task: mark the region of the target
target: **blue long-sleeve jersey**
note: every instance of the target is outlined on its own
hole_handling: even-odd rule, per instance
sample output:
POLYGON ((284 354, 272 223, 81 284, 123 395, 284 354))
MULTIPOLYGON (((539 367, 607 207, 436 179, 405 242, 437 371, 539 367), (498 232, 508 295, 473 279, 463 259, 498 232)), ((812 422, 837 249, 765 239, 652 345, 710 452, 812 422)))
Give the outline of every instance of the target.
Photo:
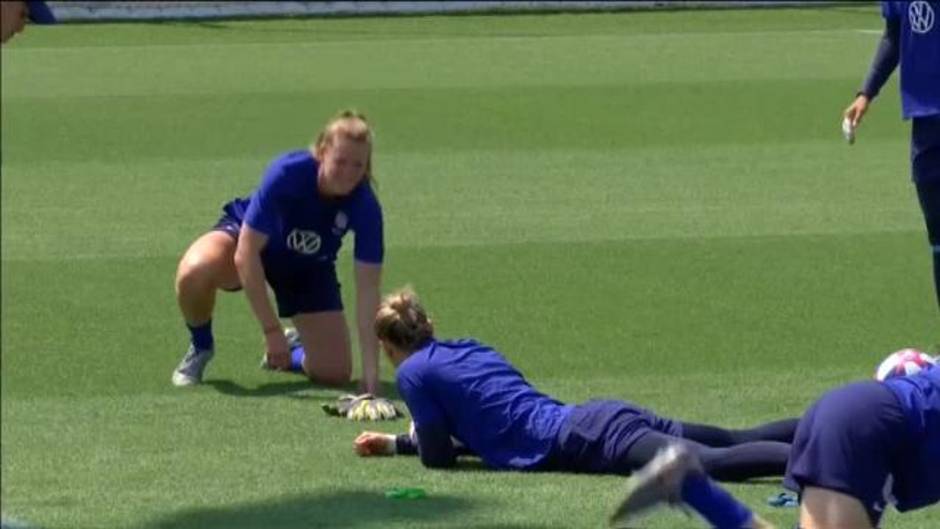
POLYGON ((492 468, 525 470, 533 468, 545 459, 552 450, 561 425, 568 417, 572 407, 559 402, 535 390, 503 356, 491 348, 473 340, 468 339, 456 341, 429 341, 397 367, 397 386, 412 415, 418 439, 418 449, 423 465, 431 467, 447 467, 453 465, 456 454, 451 440, 453 436, 492 468))
POLYGON ((914 442, 905 452, 905 456, 898 461, 893 473, 892 493, 899 511, 905 511, 922 507, 940 501, 940 366, 910 376, 890 378, 883 383, 895 394, 905 414, 914 442))
POLYGON ((862 91, 871 98, 875 97, 896 67, 900 64, 900 88, 902 103, 902 112, 905 119, 940 115, 940 37, 940 2, 916 1, 884 1, 882 5, 882 13, 886 21, 886 29, 862 91))

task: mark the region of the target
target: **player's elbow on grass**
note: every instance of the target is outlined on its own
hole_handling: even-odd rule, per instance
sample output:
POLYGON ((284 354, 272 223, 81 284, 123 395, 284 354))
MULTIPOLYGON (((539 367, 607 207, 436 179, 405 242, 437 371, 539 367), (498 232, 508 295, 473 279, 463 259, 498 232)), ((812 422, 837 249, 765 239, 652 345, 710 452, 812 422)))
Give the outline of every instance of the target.
POLYGON ((420 458, 423 466, 430 469, 446 469, 454 467, 456 463, 456 457, 452 452, 449 456, 445 455, 433 455, 420 453, 420 458))
POLYGON ((433 443, 418 443, 418 453, 423 466, 433 469, 443 469, 453 467, 456 463, 456 453, 448 437, 445 437, 446 443, 441 442, 433 443))

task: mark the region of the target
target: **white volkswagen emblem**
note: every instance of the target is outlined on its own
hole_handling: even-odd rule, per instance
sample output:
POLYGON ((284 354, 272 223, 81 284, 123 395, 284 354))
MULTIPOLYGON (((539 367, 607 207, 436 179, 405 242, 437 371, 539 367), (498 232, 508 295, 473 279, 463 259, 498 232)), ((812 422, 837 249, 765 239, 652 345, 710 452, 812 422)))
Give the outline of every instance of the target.
POLYGON ((347 215, 343 211, 338 211, 335 219, 334 226, 332 229, 332 233, 337 236, 342 237, 346 231, 348 224, 348 219, 347 215))
POLYGON ((286 241, 287 247, 299 253, 306 255, 313 255, 319 251, 321 244, 321 239, 317 232, 295 229, 288 234, 286 241))
POLYGON ((913 32, 921 34, 929 32, 933 27, 935 18, 935 14, 931 5, 926 1, 921 0, 912 2, 909 7, 909 19, 911 28, 913 32))
POLYGON ((344 212, 338 211, 335 220, 335 226, 340 230, 345 230, 348 224, 348 218, 344 212))

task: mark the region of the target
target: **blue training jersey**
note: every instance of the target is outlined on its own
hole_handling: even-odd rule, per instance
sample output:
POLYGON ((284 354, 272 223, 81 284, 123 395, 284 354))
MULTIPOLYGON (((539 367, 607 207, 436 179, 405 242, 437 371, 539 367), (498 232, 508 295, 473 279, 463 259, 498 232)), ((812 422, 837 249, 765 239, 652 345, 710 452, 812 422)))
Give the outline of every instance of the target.
POLYGON ((363 262, 377 264, 382 262, 384 253, 382 212, 379 203, 368 182, 363 181, 348 196, 334 199, 321 196, 317 187, 319 163, 307 149, 282 154, 269 165, 258 188, 250 197, 244 221, 250 227, 267 235, 268 241, 261 255, 267 274, 292 274, 319 264, 335 262, 344 235, 350 229, 355 232, 354 259, 363 262))
POLYGON ((454 463, 450 437, 454 437, 491 467, 499 469, 529 469, 541 462, 551 451, 561 425, 570 413, 571 408, 535 390, 501 354, 487 346, 471 339, 455 341, 430 341, 399 365, 397 371, 398 388, 413 417, 422 462, 429 466, 447 466, 454 463))
POLYGON ((890 378, 883 382, 897 397, 906 416, 915 441, 913 445, 899 461, 893 473, 893 484, 892 493, 899 511, 913 510, 940 501, 940 367, 935 367, 910 376, 890 378))
POLYGON ((882 2, 882 14, 886 20, 900 22, 900 87, 903 115, 905 119, 936 115, 940 114, 940 2, 914 1, 882 2))

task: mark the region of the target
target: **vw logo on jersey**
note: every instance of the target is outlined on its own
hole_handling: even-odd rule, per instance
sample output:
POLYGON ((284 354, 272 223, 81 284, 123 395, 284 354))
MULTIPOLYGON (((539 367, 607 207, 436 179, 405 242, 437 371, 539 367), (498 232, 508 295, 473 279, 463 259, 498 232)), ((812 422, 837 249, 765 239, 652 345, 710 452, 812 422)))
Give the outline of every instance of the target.
POLYGON ((340 236, 345 233, 348 225, 348 217, 344 212, 340 211, 336 215, 334 223, 334 227, 332 231, 335 235, 340 236))
POLYGON ((935 19, 935 13, 932 6, 926 1, 920 0, 911 2, 908 12, 911 30, 916 33, 923 34, 929 32, 933 27, 935 19))
POLYGON ((304 255, 313 255, 319 251, 321 244, 321 238, 316 232, 306 230, 294 229, 288 235, 286 241, 287 247, 292 250, 304 255))

